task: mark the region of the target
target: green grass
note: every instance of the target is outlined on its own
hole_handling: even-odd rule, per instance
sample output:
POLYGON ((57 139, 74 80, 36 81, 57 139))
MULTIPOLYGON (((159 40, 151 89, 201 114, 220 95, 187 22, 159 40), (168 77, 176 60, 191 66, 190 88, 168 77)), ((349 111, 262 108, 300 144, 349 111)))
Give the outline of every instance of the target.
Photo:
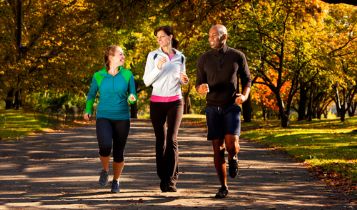
POLYGON ((26 112, 20 109, 21 110, 10 110, 0 111, 0 140, 18 140, 30 134, 35 132, 48 131, 52 129, 57 129, 65 127, 76 126, 83 124, 79 122, 69 122, 63 123, 63 120, 59 120, 58 118, 52 116, 52 118, 45 114, 41 114, 32 112, 26 112))
POLYGON ((285 151, 297 159, 309 165, 314 169, 318 169, 323 176, 338 176, 353 185, 357 182, 357 117, 347 118, 345 122, 341 123, 338 119, 330 120, 315 120, 311 122, 293 122, 289 128, 284 129, 279 126, 279 121, 258 122, 243 124, 243 128, 247 127, 242 133, 242 138, 248 138, 285 151))
POLYGON ((43 130, 46 126, 46 123, 35 118, 34 114, 32 113, 25 113, 24 111, 20 110, 6 110, 0 112, 0 138, 3 140, 8 140, 19 139, 31 133, 32 132, 39 131, 43 130))

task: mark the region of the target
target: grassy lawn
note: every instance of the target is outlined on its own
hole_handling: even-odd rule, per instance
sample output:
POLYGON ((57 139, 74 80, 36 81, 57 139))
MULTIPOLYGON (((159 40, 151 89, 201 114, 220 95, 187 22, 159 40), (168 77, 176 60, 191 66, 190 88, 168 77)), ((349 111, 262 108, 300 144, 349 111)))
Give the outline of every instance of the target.
POLYGON ((19 139, 27 135, 32 132, 36 131, 40 131, 44 129, 46 125, 45 124, 45 123, 40 121, 36 119, 34 115, 30 113, 25 113, 21 110, 7 110, 5 111, 1 111, 0 114, 0 139, 5 140, 11 139, 11 140, 15 139, 19 139))
POLYGON ((44 114, 35 114, 31 112, 25 112, 22 110, 6 110, 0 112, 0 140, 18 140, 32 133, 37 132, 46 131, 50 131, 54 129, 58 129, 63 127, 76 125, 80 125, 80 123, 75 122, 64 125, 58 123, 58 120, 54 119, 50 119, 44 114))
POLYGON ((246 130, 242 132, 242 138, 247 138, 285 151, 296 159, 305 163, 313 169, 322 178, 330 184, 335 185, 347 186, 350 190, 356 190, 357 178, 357 117, 349 118, 343 123, 338 120, 318 120, 310 122, 294 122, 286 129, 279 127, 280 121, 255 122, 243 124, 243 130, 246 126, 246 130))

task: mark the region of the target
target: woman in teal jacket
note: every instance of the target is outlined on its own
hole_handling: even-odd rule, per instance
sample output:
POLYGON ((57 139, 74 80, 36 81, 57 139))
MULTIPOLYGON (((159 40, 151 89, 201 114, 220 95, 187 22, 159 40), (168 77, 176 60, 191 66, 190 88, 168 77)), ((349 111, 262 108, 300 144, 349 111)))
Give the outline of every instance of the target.
POLYGON ((130 123, 129 104, 135 103, 137 98, 136 93, 134 79, 133 75, 130 70, 124 68, 123 66, 125 58, 122 48, 114 45, 107 48, 104 55, 105 67, 94 74, 87 97, 84 119, 89 120, 93 112, 93 105, 97 94, 99 91, 99 100, 96 115, 96 131, 99 148, 99 152, 102 168, 99 179, 99 184, 105 187, 108 183, 109 162, 111 150, 113 149, 113 179, 111 188, 111 192, 115 193, 120 192, 119 180, 124 164, 124 150, 130 127, 130 123))

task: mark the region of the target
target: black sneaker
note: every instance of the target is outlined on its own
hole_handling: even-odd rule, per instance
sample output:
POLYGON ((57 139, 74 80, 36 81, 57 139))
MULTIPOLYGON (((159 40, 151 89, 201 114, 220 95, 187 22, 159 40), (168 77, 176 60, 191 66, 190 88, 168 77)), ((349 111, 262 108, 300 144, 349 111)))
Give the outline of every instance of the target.
POLYGON ((171 186, 171 185, 167 187, 167 192, 177 192, 177 190, 176 186, 171 186))
POLYGON ((120 191, 119 182, 117 180, 113 180, 112 182, 111 191, 113 193, 119 193, 120 191))
POLYGON ((168 184, 165 182, 161 181, 160 184, 160 188, 162 192, 168 192, 168 184))
POLYGON ((220 190, 216 193, 215 198, 224 198, 228 195, 228 191, 227 187, 223 186, 222 187, 218 189, 220 190))
POLYGON ((229 176, 233 178, 235 178, 237 176, 238 172, 238 160, 237 158, 233 158, 233 159, 228 161, 229 167, 229 176))
POLYGON ((99 180, 99 184, 104 187, 105 186, 108 184, 108 172, 104 170, 102 170, 100 174, 99 180))

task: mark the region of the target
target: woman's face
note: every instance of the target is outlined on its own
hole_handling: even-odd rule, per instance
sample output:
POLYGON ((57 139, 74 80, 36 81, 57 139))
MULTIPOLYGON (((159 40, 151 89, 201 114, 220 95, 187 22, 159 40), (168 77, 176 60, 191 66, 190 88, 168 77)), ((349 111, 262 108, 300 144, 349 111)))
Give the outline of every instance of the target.
POLYGON ((114 50, 113 56, 111 56, 112 59, 111 60, 115 65, 116 66, 122 66, 124 64, 125 60, 125 56, 123 51, 120 47, 116 47, 115 52, 114 50))
POLYGON ((171 43, 172 35, 168 35, 162 30, 160 31, 158 31, 156 37, 157 37, 157 41, 160 46, 160 47, 164 47, 171 46, 171 43))

